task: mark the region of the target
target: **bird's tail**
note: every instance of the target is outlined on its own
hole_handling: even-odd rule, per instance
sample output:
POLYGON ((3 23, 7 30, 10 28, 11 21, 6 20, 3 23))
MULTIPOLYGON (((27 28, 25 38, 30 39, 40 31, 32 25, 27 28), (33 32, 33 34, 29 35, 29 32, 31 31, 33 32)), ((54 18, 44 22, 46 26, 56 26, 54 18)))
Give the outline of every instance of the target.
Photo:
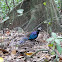
POLYGON ((18 44, 24 44, 28 39, 28 37, 22 37, 20 41, 18 41, 18 44))

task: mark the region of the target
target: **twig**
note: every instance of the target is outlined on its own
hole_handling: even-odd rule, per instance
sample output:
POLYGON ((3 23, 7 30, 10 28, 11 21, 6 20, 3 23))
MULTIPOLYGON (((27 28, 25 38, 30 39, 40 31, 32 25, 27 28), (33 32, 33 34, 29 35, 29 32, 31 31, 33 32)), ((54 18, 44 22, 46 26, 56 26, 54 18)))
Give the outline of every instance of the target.
POLYGON ((15 4, 14 0, 13 1, 13 5, 15 8, 15 4))
POLYGON ((10 13, 10 8, 8 4, 7 0, 5 0, 7 6, 9 10, 10 13))
POLYGON ((46 49, 42 49, 40 50, 39 50, 32 54, 30 57, 32 57, 36 54, 41 51, 50 51, 46 49))

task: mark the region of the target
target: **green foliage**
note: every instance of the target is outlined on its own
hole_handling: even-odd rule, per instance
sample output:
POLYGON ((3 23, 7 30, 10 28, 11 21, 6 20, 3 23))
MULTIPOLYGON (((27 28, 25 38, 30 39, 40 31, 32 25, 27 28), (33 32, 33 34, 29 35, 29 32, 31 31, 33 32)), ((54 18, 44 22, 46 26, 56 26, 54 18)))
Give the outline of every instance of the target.
POLYGON ((56 49, 54 47, 56 46, 59 53, 61 54, 62 53, 62 49, 60 45, 60 41, 62 41, 62 37, 61 36, 57 36, 56 33, 52 32, 51 37, 47 39, 48 42, 52 42, 47 46, 54 48, 52 49, 56 49), (56 45, 54 45, 55 42, 56 45))
POLYGON ((3 22, 9 19, 9 17, 5 17, 2 21, 3 22))
POLYGON ((56 53, 53 51, 52 50, 51 55, 54 55, 56 53))
POLYGON ((50 25, 51 25, 51 22, 47 23, 50 25))
POLYGON ((60 45, 56 44, 58 52, 61 54, 62 53, 62 49, 60 45))
MULTIPOLYGON (((13 2, 13 0, 7 0, 7 4, 6 4, 5 0, 0 0, 0 15, 1 13, 0 17, 2 17, 6 16, 6 14, 11 11, 14 7, 13 2), (6 5, 8 4, 8 6, 6 5), (9 8, 7 7, 9 6, 9 8), (10 11, 9 10, 10 7, 10 11)), ((19 3, 23 1, 24 0, 14 0, 14 2, 15 6, 19 4, 19 3)))
POLYGON ((49 43, 48 46, 51 47, 52 51, 51 50, 51 55, 56 55, 56 61, 57 59, 58 61, 58 57, 57 56, 58 56, 56 52, 55 53, 55 49, 60 53, 58 54, 62 54, 62 49, 60 45, 61 40, 62 42, 62 37, 57 35, 55 34, 57 33, 52 32, 51 35, 51 37, 47 39, 48 43, 49 43))
POLYGON ((52 47, 53 47, 53 44, 50 44, 47 46, 52 47))
POLYGON ((46 2, 42 3, 45 5, 46 5, 46 2))
POLYGON ((48 38, 47 40, 48 42, 53 41, 57 43, 58 44, 60 44, 60 41, 62 41, 62 37, 57 36, 56 33, 52 32, 51 35, 53 37, 48 38))
POLYGON ((55 2, 57 6, 58 9, 60 9, 61 4, 61 0, 55 0, 55 2))

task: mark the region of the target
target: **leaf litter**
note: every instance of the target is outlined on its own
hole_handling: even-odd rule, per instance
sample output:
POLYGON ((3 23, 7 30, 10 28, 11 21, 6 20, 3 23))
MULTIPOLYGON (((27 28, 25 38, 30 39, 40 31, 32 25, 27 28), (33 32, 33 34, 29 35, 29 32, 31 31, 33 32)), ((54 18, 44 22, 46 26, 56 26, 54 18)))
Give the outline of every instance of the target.
POLYGON ((13 30, 10 30, 8 33, 8 31, 3 34, 2 33, 2 29, 0 32, 0 57, 3 58, 4 62, 48 62, 52 61, 53 62, 53 61, 55 57, 55 55, 51 55, 49 52, 50 50, 48 46, 48 42, 47 44, 46 40, 49 36, 50 35, 46 33, 48 32, 43 31, 45 32, 40 32, 37 38, 38 39, 36 39, 32 41, 29 40, 22 44, 18 44, 18 41, 22 40, 21 39, 25 34, 25 32, 21 32, 21 33, 17 31, 13 30))

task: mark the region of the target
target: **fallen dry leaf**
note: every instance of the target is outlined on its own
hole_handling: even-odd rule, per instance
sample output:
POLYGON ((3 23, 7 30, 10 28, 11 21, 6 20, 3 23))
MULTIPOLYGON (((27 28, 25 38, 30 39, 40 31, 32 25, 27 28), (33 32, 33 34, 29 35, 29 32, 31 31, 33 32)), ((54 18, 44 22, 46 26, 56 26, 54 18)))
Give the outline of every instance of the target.
POLYGON ((15 55, 16 54, 16 50, 12 50, 11 53, 11 54, 15 55))
POLYGON ((3 54, 8 53, 10 53, 8 51, 4 49, 0 49, 1 52, 2 50, 3 54))

